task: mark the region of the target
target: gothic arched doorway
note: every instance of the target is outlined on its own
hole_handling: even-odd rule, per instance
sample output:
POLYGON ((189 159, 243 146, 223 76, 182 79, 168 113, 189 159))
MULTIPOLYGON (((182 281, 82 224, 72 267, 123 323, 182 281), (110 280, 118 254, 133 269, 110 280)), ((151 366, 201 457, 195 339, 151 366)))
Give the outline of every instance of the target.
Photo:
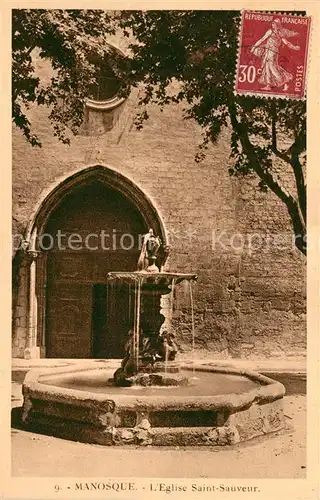
POLYGON ((111 290, 107 282, 107 274, 111 271, 136 271, 142 234, 146 233, 151 226, 166 244, 162 223, 152 204, 140 189, 123 176, 105 167, 95 166, 70 177, 49 194, 38 211, 34 223, 38 251, 36 289, 35 289, 37 344, 47 357, 60 358, 113 358, 122 357, 127 334, 131 324, 128 288, 124 285, 111 290))

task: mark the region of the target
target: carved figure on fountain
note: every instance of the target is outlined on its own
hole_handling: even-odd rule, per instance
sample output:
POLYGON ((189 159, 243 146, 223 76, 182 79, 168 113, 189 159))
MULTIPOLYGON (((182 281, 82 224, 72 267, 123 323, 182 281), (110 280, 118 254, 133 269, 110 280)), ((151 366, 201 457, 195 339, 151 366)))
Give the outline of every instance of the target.
POLYGON ((175 335, 173 332, 169 332, 165 330, 159 334, 159 352, 162 361, 174 361, 177 353, 178 353, 178 348, 175 342, 175 335))
POLYGON ((170 247, 167 245, 163 245, 161 239, 157 236, 154 235, 153 229, 149 229, 148 233, 144 235, 140 254, 137 267, 138 271, 157 272, 162 269, 165 262, 169 254, 170 247))

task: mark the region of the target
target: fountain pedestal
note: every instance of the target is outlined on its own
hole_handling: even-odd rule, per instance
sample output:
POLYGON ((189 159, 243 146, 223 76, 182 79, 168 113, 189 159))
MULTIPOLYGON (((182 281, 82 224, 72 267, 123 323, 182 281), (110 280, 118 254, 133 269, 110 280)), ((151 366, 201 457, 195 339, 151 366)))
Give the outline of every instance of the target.
POLYGON ((179 375, 179 364, 174 360, 178 352, 174 332, 162 329, 165 318, 161 311, 161 297, 171 292, 174 285, 185 280, 196 280, 197 276, 193 274, 170 273, 160 272, 150 272, 146 271, 130 272, 113 272, 108 274, 108 280, 119 280, 130 285, 134 301, 134 318, 132 327, 128 333, 128 340, 125 348, 126 352, 120 368, 114 373, 114 381, 116 385, 125 386, 137 384, 152 385, 156 380, 156 385, 170 385, 185 385, 187 380, 179 375))

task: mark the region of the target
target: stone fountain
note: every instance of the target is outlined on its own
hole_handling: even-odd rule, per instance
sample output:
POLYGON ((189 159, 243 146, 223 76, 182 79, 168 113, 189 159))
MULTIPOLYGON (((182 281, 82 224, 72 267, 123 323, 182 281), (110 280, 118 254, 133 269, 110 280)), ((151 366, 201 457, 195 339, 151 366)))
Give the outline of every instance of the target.
MULTIPOLYGON (((161 298, 165 295, 173 292, 175 286, 183 281, 196 281, 197 277, 195 274, 170 273, 159 270, 156 263, 161 244, 160 239, 154 236, 152 228, 144 237, 137 272, 109 272, 108 281, 119 281, 130 286, 130 294, 134 294, 134 321, 131 329, 128 333, 128 340, 126 344, 126 353, 120 368, 114 373, 114 383, 119 386, 143 385, 172 386, 185 385, 189 382, 186 377, 180 374, 180 367, 175 361, 178 350, 175 340, 174 332, 162 328, 165 318, 161 311, 161 298)), ((168 248, 163 253, 166 259, 168 253, 168 248)))
MULTIPOLYGON (((115 372, 111 360, 93 360, 85 367, 75 366, 28 372, 23 387, 24 401, 22 415, 22 425, 34 430, 70 439, 106 445, 203 445, 208 446, 233 444, 276 431, 283 427, 283 398, 285 390, 283 385, 258 373, 214 364, 179 363, 177 343, 172 328, 167 328, 161 308, 163 297, 174 291, 175 286, 184 281, 189 282, 190 302, 193 308, 193 292, 192 284, 198 277, 194 274, 169 273, 161 268, 168 253, 151 229, 144 239, 136 272, 112 272, 107 276, 111 286, 118 282, 127 284, 134 303, 132 325, 129 331, 123 359, 115 372)), ((191 328, 194 336, 194 321, 191 328)))

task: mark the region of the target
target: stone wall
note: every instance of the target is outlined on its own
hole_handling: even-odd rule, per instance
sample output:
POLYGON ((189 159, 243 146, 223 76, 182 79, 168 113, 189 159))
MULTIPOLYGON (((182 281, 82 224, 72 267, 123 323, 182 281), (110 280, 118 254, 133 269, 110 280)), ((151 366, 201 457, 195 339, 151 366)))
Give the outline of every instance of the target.
MULTIPOLYGON (((230 237, 238 232, 245 235, 256 233, 275 235, 291 232, 285 208, 271 193, 264 194, 257 191, 255 178, 235 179, 228 176, 229 156, 229 131, 225 130, 216 144, 210 148, 204 163, 198 164, 194 160, 201 137, 201 131, 195 122, 182 120, 182 106, 168 107, 162 113, 156 108, 150 108, 150 119, 139 132, 133 124, 138 94, 134 93, 117 112, 110 127, 110 117, 103 112, 90 111, 80 134, 73 138, 70 146, 64 145, 54 138, 44 109, 32 108, 32 122, 43 143, 43 148, 32 148, 17 129, 13 129, 13 234, 23 233, 44 189, 48 190, 59 178, 96 163, 102 163, 121 172, 139 186, 151 199, 158 210, 168 232, 172 249, 167 266, 169 270, 197 273, 199 277, 195 292, 195 346, 211 356, 227 357, 303 356, 305 352, 305 266, 302 256, 294 249, 278 250, 271 245, 253 251, 246 247, 235 249, 230 246, 230 237), (222 247, 217 238, 224 230, 227 234, 222 247)), ((191 348, 190 313, 187 306, 188 295, 177 291, 178 304, 174 312, 174 323, 178 332, 178 341, 184 351, 191 348)), ((14 355, 21 356, 24 346, 25 303, 26 289, 22 270, 19 295, 15 302, 14 321, 14 355)), ((42 62, 39 69, 46 75, 47 68, 42 62)))
POLYGON ((24 357, 24 351, 26 344, 28 314, 28 282, 27 263, 21 260, 18 256, 14 264, 17 268, 13 274, 13 287, 12 322, 12 348, 13 356, 18 357, 24 357))

